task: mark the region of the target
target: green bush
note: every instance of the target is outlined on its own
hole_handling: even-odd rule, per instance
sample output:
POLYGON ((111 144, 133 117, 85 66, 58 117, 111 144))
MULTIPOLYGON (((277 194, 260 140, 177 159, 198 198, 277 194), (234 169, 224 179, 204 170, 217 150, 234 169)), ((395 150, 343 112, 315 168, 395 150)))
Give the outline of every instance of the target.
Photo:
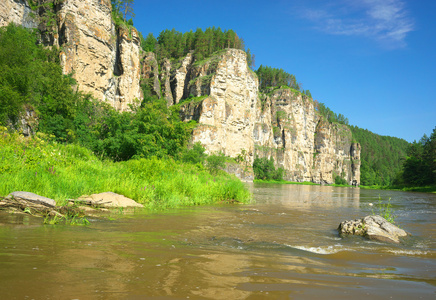
POLYGON ((342 178, 341 176, 337 175, 336 177, 335 175, 334 181, 335 179, 335 184, 340 185, 346 185, 348 184, 346 180, 347 179, 342 178))
POLYGON ((255 176, 256 179, 267 180, 274 180, 279 181, 283 180, 284 170, 283 168, 279 168, 276 170, 274 166, 274 162, 273 158, 268 159, 266 158, 259 158, 257 156, 253 163, 253 169, 255 176))
POLYGON ((205 153, 205 149, 201 144, 199 141, 192 146, 192 148, 187 148, 182 152, 181 156, 181 160, 185 162, 195 164, 199 164, 203 165, 207 156, 205 153))
POLYGON ((226 165, 225 164, 226 158, 224 154, 222 153, 217 153, 219 154, 215 154, 209 155, 206 159, 206 167, 212 175, 216 175, 220 169, 224 169, 226 165))

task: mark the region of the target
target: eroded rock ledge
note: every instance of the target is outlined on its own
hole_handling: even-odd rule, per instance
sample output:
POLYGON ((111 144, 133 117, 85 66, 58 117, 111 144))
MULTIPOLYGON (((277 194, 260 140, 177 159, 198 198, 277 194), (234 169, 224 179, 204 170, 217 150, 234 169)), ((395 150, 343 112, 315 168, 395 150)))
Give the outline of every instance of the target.
POLYGON ((408 236, 408 233, 405 231, 392 224, 382 217, 378 215, 374 215, 370 216, 367 216, 361 219, 352 220, 344 221, 339 224, 338 231, 341 236, 350 235, 357 235, 365 237, 369 239, 383 242, 396 243, 400 243, 400 238, 408 236))

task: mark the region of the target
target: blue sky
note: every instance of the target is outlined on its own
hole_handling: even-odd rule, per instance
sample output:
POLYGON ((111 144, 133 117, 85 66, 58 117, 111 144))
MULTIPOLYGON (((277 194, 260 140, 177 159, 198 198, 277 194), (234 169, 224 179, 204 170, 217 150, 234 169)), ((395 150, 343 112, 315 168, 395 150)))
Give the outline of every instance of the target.
POLYGON ((162 30, 174 28, 182 32, 215 26, 235 30, 255 56, 256 68, 261 64, 283 69, 289 73, 294 74, 305 90, 309 89, 314 99, 324 103, 335 112, 344 114, 352 124, 378 134, 399 137, 411 142, 431 133, 436 125, 436 0, 340 0, 330 1, 308 0, 247 1, 243 0, 221 1, 190 0, 180 1, 146 1, 136 0, 134 24, 145 37, 150 31, 157 37, 162 30))

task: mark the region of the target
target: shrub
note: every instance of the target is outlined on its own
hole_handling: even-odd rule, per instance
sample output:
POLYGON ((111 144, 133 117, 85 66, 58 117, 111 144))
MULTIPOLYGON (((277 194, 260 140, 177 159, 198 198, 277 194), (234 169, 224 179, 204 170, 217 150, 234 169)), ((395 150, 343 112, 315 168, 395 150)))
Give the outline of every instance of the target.
POLYGON ((225 167, 225 163, 226 159, 223 153, 219 152, 221 153, 210 155, 206 158, 206 167, 212 175, 216 175, 219 169, 224 169, 225 167))
POLYGON ((335 177, 335 184, 340 185, 346 185, 348 184, 346 180, 346 179, 343 178, 338 175, 336 176, 335 177))
POLYGON ((253 165, 253 169, 255 176, 256 179, 267 180, 274 180, 279 181, 283 180, 284 170, 283 168, 279 168, 276 170, 274 166, 274 162, 273 158, 268 159, 266 158, 258 158, 258 157, 254 160, 253 165))
POLYGON ((199 141, 192 146, 192 148, 186 148, 181 155, 181 160, 188 163, 197 164, 203 164, 207 155, 205 153, 205 149, 201 144, 199 141))

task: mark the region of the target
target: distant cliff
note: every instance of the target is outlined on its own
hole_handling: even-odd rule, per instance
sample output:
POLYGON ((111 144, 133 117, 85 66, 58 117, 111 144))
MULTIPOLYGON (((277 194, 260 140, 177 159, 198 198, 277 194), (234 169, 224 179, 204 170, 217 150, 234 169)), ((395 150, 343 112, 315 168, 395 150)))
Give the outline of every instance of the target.
POLYGON ((316 110, 312 99, 291 88, 272 89, 264 93, 260 93, 257 75, 248 67, 246 54, 243 50, 229 49, 223 50, 204 60, 197 61, 192 53, 177 61, 165 59, 158 62, 154 54, 141 52, 139 33, 131 25, 115 26, 111 13, 111 0, 65 0, 56 5, 46 6, 48 1, 40 0, 32 7, 25 1, 3 0, 0 5, 0 25, 3 26, 11 22, 39 29, 43 44, 61 48, 60 58, 64 73, 73 75, 80 90, 92 94, 95 98, 108 103, 118 110, 123 111, 137 99, 142 100, 141 84, 148 85, 151 93, 166 100, 168 106, 177 105, 180 110, 180 117, 185 121, 196 120, 198 125, 193 132, 192 141, 201 143, 209 153, 221 152, 232 157, 242 157, 247 165, 251 165, 256 157, 273 157, 277 167, 283 167, 286 171, 285 178, 294 181, 311 181, 319 183, 333 183, 337 175, 349 182, 360 182, 360 145, 352 142, 351 132, 347 126, 328 122, 316 110))
MULTIPOLYGON (((221 152, 232 157, 244 156, 244 160, 251 165, 256 157, 273 157, 277 167, 283 167, 286 171, 285 179, 296 181, 310 181, 318 183, 334 183, 336 175, 351 183, 360 181, 360 145, 352 142, 352 135, 348 126, 329 122, 316 111, 313 100, 295 90, 289 88, 271 89, 268 94, 259 92, 257 75, 248 68, 245 54, 242 50, 228 49, 200 62, 194 62, 191 55, 172 65, 168 61, 164 62, 162 81, 162 93, 170 105, 178 104, 180 108, 180 115, 183 120, 196 120, 198 125, 193 132, 193 142, 200 142, 210 153, 221 152)), ((153 60, 153 56, 149 54, 145 69, 149 70, 158 63, 153 60)), ((158 75, 155 71, 153 82, 158 82, 158 75)), ((148 78, 153 78, 150 74, 144 76, 148 78)), ((158 94, 160 90, 156 89, 154 93, 158 94)))

